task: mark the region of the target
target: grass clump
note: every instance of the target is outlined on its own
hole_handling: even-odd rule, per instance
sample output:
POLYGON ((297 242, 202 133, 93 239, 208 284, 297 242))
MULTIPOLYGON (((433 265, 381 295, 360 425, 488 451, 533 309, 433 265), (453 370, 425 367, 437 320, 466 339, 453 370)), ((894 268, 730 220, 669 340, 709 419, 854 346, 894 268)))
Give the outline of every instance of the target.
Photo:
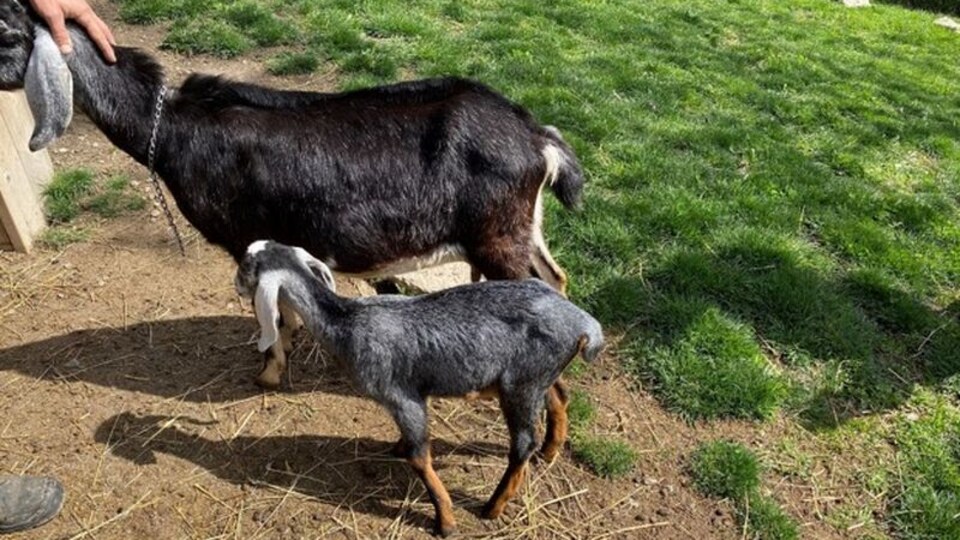
POLYGON ((890 515, 891 522, 899 537, 909 540, 936 538, 960 538, 960 454, 960 410, 945 398, 925 392, 918 401, 918 411, 905 416, 899 421, 894 438, 903 468, 899 488, 899 494, 892 499, 894 503, 890 515))
POLYGON ((297 29, 290 23, 277 17, 267 8, 257 3, 247 1, 226 5, 222 11, 222 16, 254 43, 262 47, 293 43, 299 36, 297 29))
POLYGON ((83 207, 104 218, 109 218, 128 213, 141 210, 146 207, 146 200, 137 194, 128 192, 129 180, 126 176, 118 175, 108 180, 101 192, 88 199, 83 207))
POLYGON ((232 57, 245 53, 253 47, 251 40, 230 23, 217 19, 208 19, 204 18, 193 20, 178 20, 171 29, 169 34, 162 43, 160 47, 186 54, 193 54, 204 53, 226 58, 232 57))
POLYGON ((761 467, 759 460, 753 452, 739 443, 720 440, 701 444, 691 457, 690 470, 696 487, 705 495, 732 500, 736 508, 738 517, 747 537, 762 540, 792 540, 798 537, 797 524, 786 515, 776 502, 759 494, 761 467))
POLYGON ((637 458, 636 452, 627 444, 621 441, 602 437, 575 434, 572 438, 573 456, 579 461, 585 464, 597 475, 610 478, 622 476, 632 470, 637 458))
MULTIPOLYGON (((53 224, 65 224, 75 219, 84 211, 89 211, 106 218, 144 209, 147 202, 140 195, 129 191, 129 178, 123 175, 113 176, 99 185, 91 171, 84 169, 72 169, 58 173, 44 191, 44 201, 47 215, 53 224)), ((86 239, 87 233, 79 229, 72 230, 53 226, 42 241, 52 247, 59 247, 86 239)))
POLYGON ((579 432, 589 426, 596 414, 596 408, 590 400, 588 394, 580 390, 573 390, 570 395, 570 399, 567 408, 567 413, 569 421, 570 429, 575 432, 579 432))
POLYGON ((64 226, 53 226, 44 230, 39 239, 41 244, 51 249, 60 250, 69 245, 80 242, 86 241, 89 237, 89 231, 83 228, 64 226))
POLYGON ((571 390, 567 410, 570 433, 570 442, 574 459, 585 465, 596 474, 603 477, 612 478, 621 476, 632 470, 638 455, 627 443, 609 437, 590 435, 588 430, 596 415, 596 408, 587 393, 580 390, 571 390))
POLYGON ((693 455, 691 462, 691 471, 697 487, 705 494, 720 498, 727 498, 737 501, 742 500, 758 489, 760 482, 760 463, 755 454, 741 444, 721 440, 701 445, 693 455))
POLYGON ((267 69, 271 74, 279 76, 292 75, 300 75, 312 73, 319 67, 319 59, 316 54, 309 52, 283 52, 273 57, 267 64, 267 69))
POLYGON ((206 10, 209 4, 208 0, 119 0, 120 8, 119 12, 121 19, 128 23, 139 24, 148 24, 163 20, 173 19, 179 17, 187 17, 194 16, 206 10))
POLYGON ((81 202, 91 191, 94 186, 94 177, 91 171, 84 169, 72 169, 58 173, 44 191, 44 199, 47 217, 54 223, 66 223, 77 217, 81 211, 81 202))
POLYGON ((707 419, 730 417, 765 419, 772 415, 786 398, 787 388, 784 380, 773 372, 759 348, 752 333, 746 326, 733 321, 714 308, 708 308, 690 324, 673 346, 655 348, 649 358, 640 368, 655 379, 658 393, 667 406, 687 417, 707 419))
POLYGON ((759 540, 796 540, 799 536, 796 522, 786 514, 778 504, 770 498, 754 495, 749 500, 749 507, 738 510, 738 515, 742 522, 742 526, 748 538, 755 538, 759 540))

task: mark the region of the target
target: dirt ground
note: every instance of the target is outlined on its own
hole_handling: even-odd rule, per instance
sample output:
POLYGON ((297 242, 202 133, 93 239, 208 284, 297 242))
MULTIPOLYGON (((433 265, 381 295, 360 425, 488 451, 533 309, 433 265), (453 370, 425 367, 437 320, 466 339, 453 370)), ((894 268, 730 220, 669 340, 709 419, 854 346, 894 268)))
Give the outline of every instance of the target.
MULTIPOLYGON (((41 249, 28 256, 0 253, 0 473, 53 474, 66 484, 67 500, 61 515, 47 526, 12 538, 429 538, 433 512, 421 484, 404 462, 391 458, 387 450, 398 434, 388 415, 358 395, 301 331, 285 389, 264 393, 251 383, 261 363, 253 342, 257 329, 249 307, 232 291, 233 264, 224 253, 206 243, 177 215, 188 241, 188 257, 178 256, 164 221, 153 208, 135 215, 84 224, 94 231, 91 239, 58 252, 41 249)), ((692 426, 667 413, 617 367, 618 361, 610 352, 571 385, 588 391, 599 410, 593 431, 627 440, 641 455, 635 471, 618 481, 599 478, 574 462, 568 449, 554 465, 534 464, 527 482, 502 519, 483 522, 476 515, 506 467, 507 433, 495 404, 437 400, 431 405, 436 467, 453 497, 461 538, 739 538, 730 504, 701 497, 691 487, 683 465, 696 442, 723 436, 761 446, 785 426, 726 423, 692 426)), ((327 89, 337 75, 331 71, 308 77, 277 79, 264 74, 255 56, 239 61, 179 57, 156 49, 162 29, 122 25, 109 2, 93 2, 122 42, 157 52, 173 81, 194 70, 219 73, 276 86, 327 89)), ((103 174, 127 173, 142 191, 148 189, 146 170, 113 148, 86 118, 79 114, 66 136, 50 152, 58 169, 82 166, 103 174)), ((828 537, 837 534, 816 518, 820 507, 808 501, 808 486, 776 487, 788 511, 804 525, 804 537, 828 537)), ((358 295, 364 287, 344 281, 340 291, 358 295)))

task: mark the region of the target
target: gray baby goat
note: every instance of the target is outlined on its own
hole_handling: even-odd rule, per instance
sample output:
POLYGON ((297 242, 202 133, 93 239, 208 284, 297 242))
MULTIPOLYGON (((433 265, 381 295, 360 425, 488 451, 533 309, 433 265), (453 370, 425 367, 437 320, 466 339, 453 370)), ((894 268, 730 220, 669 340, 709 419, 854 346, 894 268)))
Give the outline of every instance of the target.
POLYGON ((536 421, 546 401, 548 422, 541 453, 548 462, 556 457, 567 435, 567 395, 560 377, 568 363, 579 354, 588 362, 596 358, 604 343, 599 322, 539 280, 491 281, 462 286, 419 297, 384 296, 350 299, 336 296, 330 268, 303 250, 269 241, 251 243, 234 279, 239 293, 253 299, 261 334, 258 346, 264 352, 282 338, 278 328, 280 302, 292 306, 325 349, 345 363, 356 386, 390 411, 402 435, 394 451, 406 458, 423 481, 436 511, 436 531, 444 537, 456 530, 450 497, 433 469, 428 438, 427 397, 498 397, 511 437, 508 469, 481 514, 484 518, 497 518, 523 481, 527 462, 536 448, 536 421))

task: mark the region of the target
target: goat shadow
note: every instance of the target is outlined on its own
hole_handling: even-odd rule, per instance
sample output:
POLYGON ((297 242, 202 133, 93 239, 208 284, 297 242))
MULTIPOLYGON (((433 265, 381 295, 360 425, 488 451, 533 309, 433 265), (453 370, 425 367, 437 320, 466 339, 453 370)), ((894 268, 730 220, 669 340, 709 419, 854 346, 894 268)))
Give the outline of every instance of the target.
MULTIPOLYGON (((252 382, 262 366, 263 359, 254 341, 258 326, 253 318, 238 316, 212 316, 139 323, 125 327, 111 327, 81 330, 33 342, 0 349, 0 371, 16 371, 33 378, 48 380, 77 380, 117 389, 197 402, 225 402, 246 398, 263 392, 252 382)), ((328 361, 326 355, 314 349, 314 340, 301 329, 294 338, 295 350, 289 357, 288 374, 283 377, 284 392, 319 391, 344 395, 357 395, 345 373, 335 361, 328 361)))
MULTIPOLYGON (((335 507, 342 506, 361 512, 393 520, 399 514, 401 504, 389 505, 384 501, 404 501, 410 481, 420 481, 405 461, 391 456, 392 441, 379 441, 368 438, 319 435, 245 437, 214 441, 179 427, 189 424, 199 428, 208 424, 181 417, 176 419, 163 415, 141 416, 125 412, 107 419, 99 425, 94 435, 95 441, 105 445, 112 454, 138 465, 148 465, 157 463, 156 453, 167 454, 190 462, 235 485, 269 485, 289 489, 335 507)), ((506 456, 506 448, 498 444, 478 442, 457 446, 440 439, 433 439, 432 446, 434 456, 454 454, 506 456)), ((479 515, 484 501, 453 488, 450 493, 455 505, 479 515)), ((434 522, 431 508, 427 514, 402 513, 407 524, 430 528, 434 522)), ((434 463, 441 475, 444 467, 442 460, 434 463)))

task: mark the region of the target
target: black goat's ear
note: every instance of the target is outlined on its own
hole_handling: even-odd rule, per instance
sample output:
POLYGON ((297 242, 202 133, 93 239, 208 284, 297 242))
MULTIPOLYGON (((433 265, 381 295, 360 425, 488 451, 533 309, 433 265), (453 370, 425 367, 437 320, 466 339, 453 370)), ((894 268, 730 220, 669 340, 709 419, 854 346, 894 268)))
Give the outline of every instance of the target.
POLYGON ((30 151, 36 151, 44 148, 63 133, 71 122, 73 110, 73 86, 70 71, 50 33, 38 25, 34 30, 35 34, 32 53, 28 63, 24 83, 26 94, 35 122, 35 127, 29 145, 30 151))

